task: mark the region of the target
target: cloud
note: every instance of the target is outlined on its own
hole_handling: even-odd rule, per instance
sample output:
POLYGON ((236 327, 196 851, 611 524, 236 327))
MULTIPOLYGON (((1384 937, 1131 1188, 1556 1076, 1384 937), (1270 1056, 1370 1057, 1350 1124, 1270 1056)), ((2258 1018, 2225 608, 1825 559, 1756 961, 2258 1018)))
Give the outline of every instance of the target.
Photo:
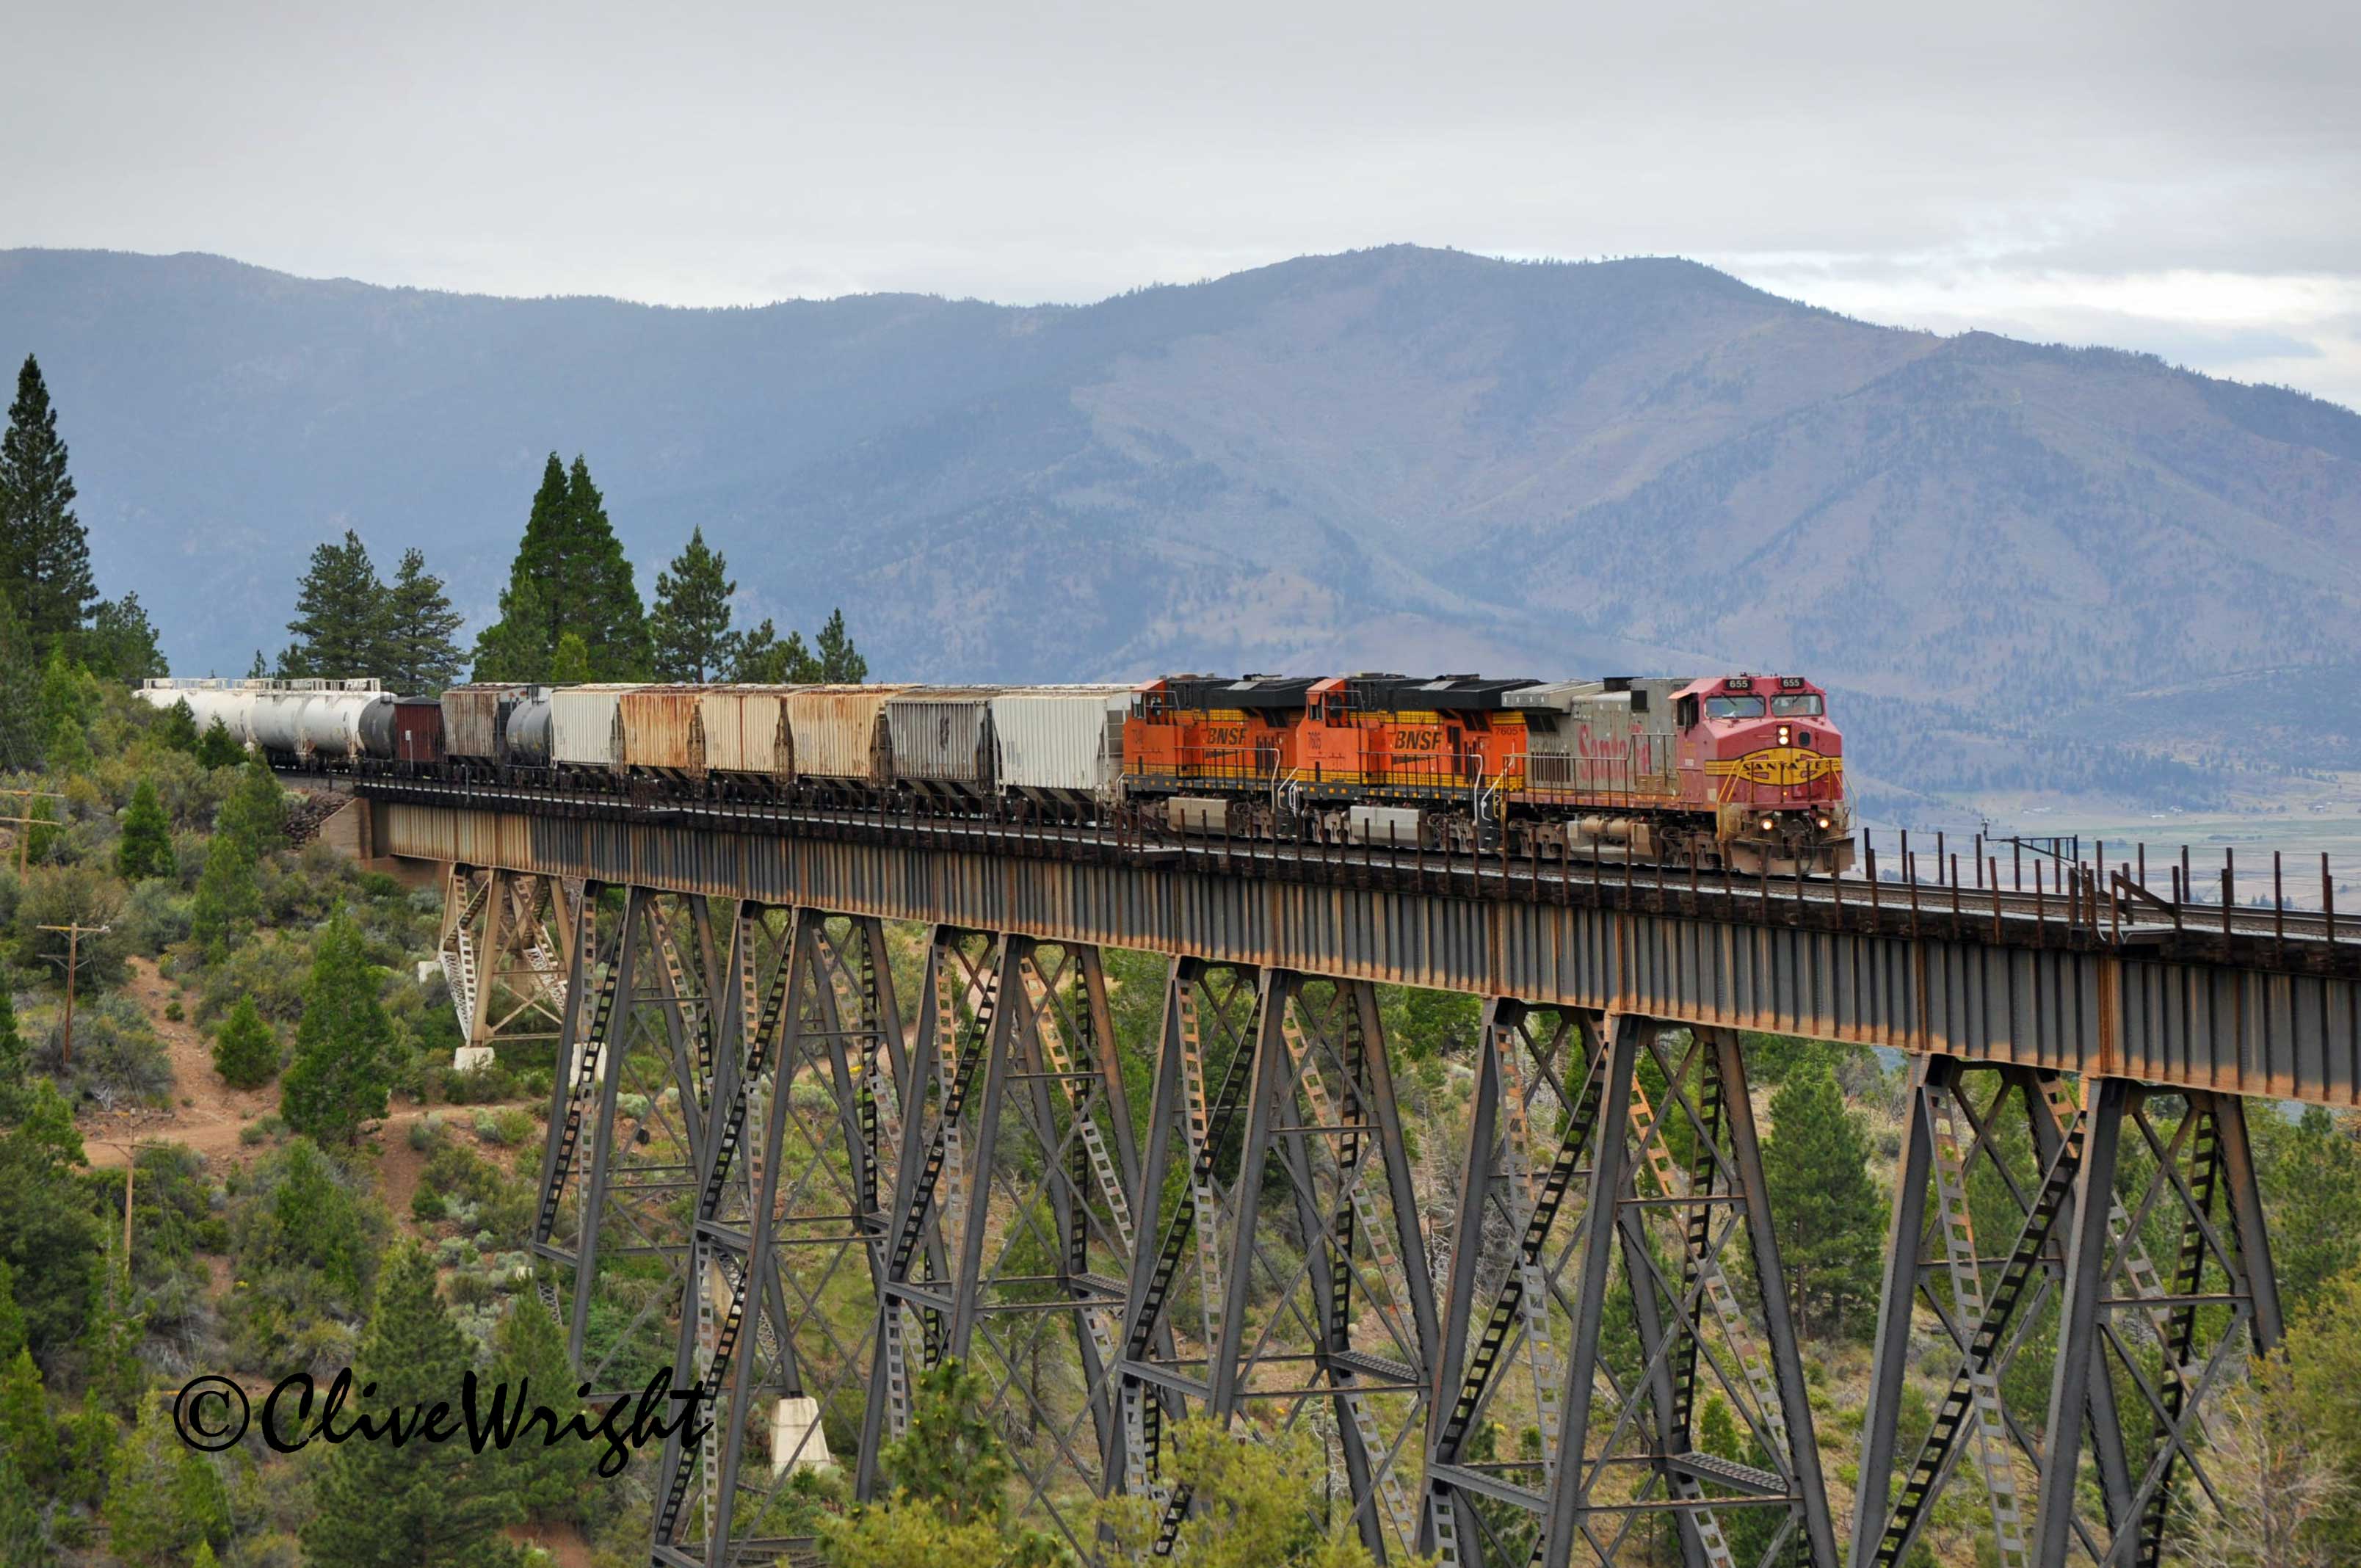
POLYGON ((1871 317, 2072 336, 2103 330, 2207 368, 2266 367, 2313 390, 2361 402, 2347 313, 2361 263, 2361 37, 2345 0, 2221 6, 2194 0, 1996 0, 1894 6, 1887 0, 1412 5, 1404 0, 1205 0, 1186 8, 939 3, 808 8, 756 5, 332 7, 93 0, 30 10, 0 60, 0 137, 13 152, 0 243, 213 250, 300 272, 510 293, 597 292, 684 304, 907 289, 1020 302, 1090 299, 1149 281, 1185 281, 1300 254, 1405 239, 1506 255, 1697 254, 1780 291, 1871 317))

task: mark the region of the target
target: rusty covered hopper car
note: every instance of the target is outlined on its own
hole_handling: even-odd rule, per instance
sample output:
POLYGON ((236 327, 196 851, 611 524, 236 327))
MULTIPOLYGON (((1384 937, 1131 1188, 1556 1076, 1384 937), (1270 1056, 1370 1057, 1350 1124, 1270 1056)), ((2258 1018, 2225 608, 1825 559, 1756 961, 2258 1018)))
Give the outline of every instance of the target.
POLYGON ((515 707, 531 697, 534 688, 527 685, 510 683, 476 683, 445 689, 439 701, 442 716, 444 751, 451 757, 500 761, 506 752, 508 723, 515 707))
POLYGON ((783 699, 793 753, 788 762, 797 781, 840 781, 879 786, 891 782, 891 752, 885 738, 884 711, 887 702, 906 685, 837 685, 790 687, 783 699))
POLYGON ((638 773, 702 778, 707 769, 705 731, 702 721, 702 699, 708 688, 697 685, 648 685, 620 693, 616 706, 623 766, 638 773))
POLYGON ((703 731, 704 764, 710 774, 782 779, 792 775, 794 751, 786 719, 785 699, 794 688, 781 685, 734 685, 704 686, 698 695, 699 717, 703 731))

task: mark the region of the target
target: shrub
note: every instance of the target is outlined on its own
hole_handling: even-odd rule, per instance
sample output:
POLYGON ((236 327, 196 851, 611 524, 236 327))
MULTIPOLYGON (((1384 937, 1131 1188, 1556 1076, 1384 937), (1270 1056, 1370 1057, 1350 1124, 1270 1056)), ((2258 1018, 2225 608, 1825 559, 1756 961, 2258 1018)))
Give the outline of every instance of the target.
POLYGON ((119 929, 129 949, 153 958, 161 955, 167 948, 187 939, 192 927, 192 899, 170 878, 154 878, 138 883, 126 898, 119 929))
POLYGON ((35 1054, 36 1062, 73 1092, 109 1109, 126 1101, 167 1104, 173 1082, 168 1052, 141 1009, 126 996, 115 995, 83 1006, 75 1014, 69 1061, 62 1015, 49 1032, 43 1048, 35 1054))
POLYGON ((496 1141, 504 1146, 521 1145, 532 1139, 537 1124, 529 1113, 516 1108, 506 1108, 496 1113, 495 1121, 500 1135, 496 1141))
POLYGON ((412 1121, 407 1135, 408 1143, 412 1150, 423 1153, 429 1152, 441 1143, 444 1133, 444 1124, 439 1116, 431 1113, 412 1121))
POLYGON ((182 1022, 185 1018, 185 1010, 181 1001, 176 998, 168 1002, 163 1011, 163 1015, 169 1022, 182 1022))
POLYGON ((413 1193, 410 1207, 413 1218, 423 1223, 433 1223, 444 1219, 446 1212, 445 1199, 431 1189, 422 1185, 413 1193))
POLYGON ((478 1068, 447 1070, 443 1076, 442 1090, 444 1099, 451 1104, 485 1104, 510 1098, 513 1089, 513 1076, 495 1061, 478 1068))

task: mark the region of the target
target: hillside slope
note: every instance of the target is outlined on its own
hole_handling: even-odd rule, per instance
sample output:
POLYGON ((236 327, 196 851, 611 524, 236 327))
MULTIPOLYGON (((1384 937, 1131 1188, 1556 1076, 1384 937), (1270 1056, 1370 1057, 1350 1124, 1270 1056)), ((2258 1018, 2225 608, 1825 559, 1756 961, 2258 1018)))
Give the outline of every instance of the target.
MULTIPOLYGON (((489 613, 545 451, 586 451, 647 578, 697 524, 730 556, 746 612, 805 625, 843 602, 878 672, 930 677, 1083 678, 1177 667, 1434 666, 1533 673, 1718 663, 1799 666, 1849 690, 2044 726, 2118 689, 2166 690, 2241 671, 2361 663, 2361 415, 2293 393, 2213 381, 2139 356, 1881 329, 1774 298, 1683 260, 1529 266, 1397 247, 1314 258, 1074 308, 1018 309, 901 295, 691 312, 593 300, 503 301, 294 279, 208 257, 0 252, 0 354, 38 351, 60 400, 104 580, 139 588, 182 669, 241 669, 255 645, 276 649, 302 556, 335 529, 357 527, 381 556, 421 543, 475 615, 489 613)), ((2195 727, 2196 743, 2235 743, 2236 715, 2195 727)))

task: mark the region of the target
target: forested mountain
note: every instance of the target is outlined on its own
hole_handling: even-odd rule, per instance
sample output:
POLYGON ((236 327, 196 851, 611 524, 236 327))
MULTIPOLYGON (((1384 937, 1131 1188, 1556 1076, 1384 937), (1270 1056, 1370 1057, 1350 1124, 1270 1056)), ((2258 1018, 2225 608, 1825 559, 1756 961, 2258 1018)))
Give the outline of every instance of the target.
MULTIPOLYGON (((807 625, 843 603, 879 675, 1032 679, 1129 675, 1171 667, 1373 666, 1544 673, 1736 664, 1797 667, 1910 714, 2058 732, 2069 715, 2268 668, 2279 692, 2361 657, 2361 415, 2296 393, 2217 382, 2141 356, 1883 329, 1778 299, 1685 260, 1527 265, 1397 247, 1295 261, 1190 287, 1149 289, 1085 307, 1015 308, 904 295, 694 312, 586 299, 509 301, 294 279, 210 257, 0 252, 0 357, 38 351, 57 397, 101 578, 138 590, 181 670, 233 673, 279 639, 294 576, 313 543, 351 526, 382 556, 422 544, 477 625, 489 619, 546 453, 587 451, 644 580, 700 526, 741 586, 741 617, 807 625)), ((2243 705, 2149 701, 2185 755, 2233 748, 2294 762, 2304 740, 2284 714, 2250 731, 2243 705)))

